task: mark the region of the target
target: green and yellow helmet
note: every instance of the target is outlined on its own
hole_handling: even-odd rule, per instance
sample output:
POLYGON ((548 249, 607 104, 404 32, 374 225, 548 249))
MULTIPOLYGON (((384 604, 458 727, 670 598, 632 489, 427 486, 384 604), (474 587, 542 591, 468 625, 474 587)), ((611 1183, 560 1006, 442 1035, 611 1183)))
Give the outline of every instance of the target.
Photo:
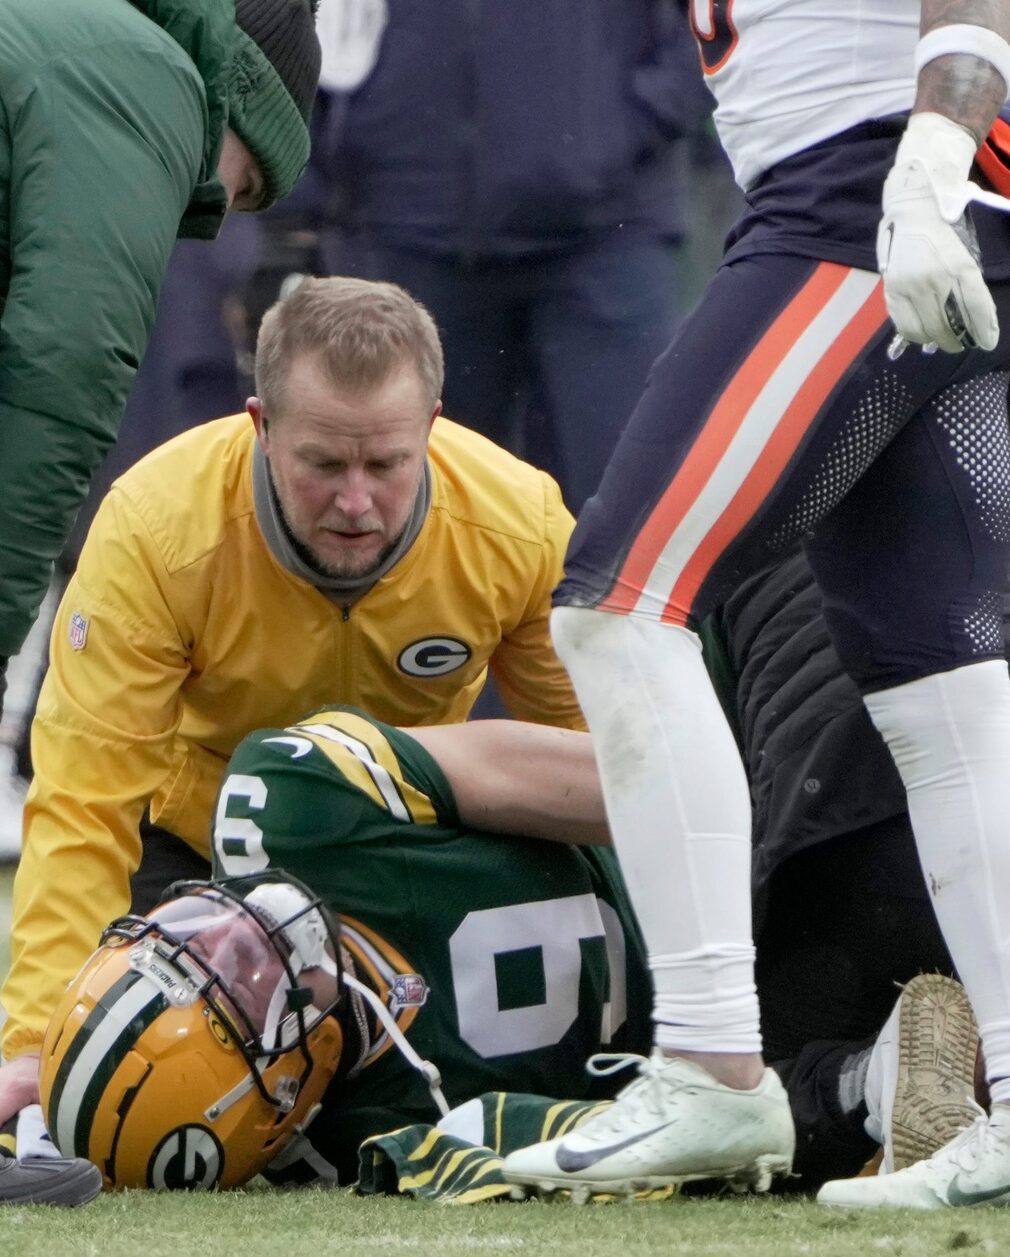
POLYGON ((63 1155, 88 1158, 102 1170, 106 1187, 209 1189, 239 1187, 265 1167, 292 1134, 310 1121, 340 1061, 343 1040, 339 1014, 344 995, 336 921, 305 886, 279 872, 254 877, 178 883, 147 917, 123 917, 109 925, 97 950, 74 979, 50 1022, 41 1055, 40 1092, 48 1130, 63 1155))

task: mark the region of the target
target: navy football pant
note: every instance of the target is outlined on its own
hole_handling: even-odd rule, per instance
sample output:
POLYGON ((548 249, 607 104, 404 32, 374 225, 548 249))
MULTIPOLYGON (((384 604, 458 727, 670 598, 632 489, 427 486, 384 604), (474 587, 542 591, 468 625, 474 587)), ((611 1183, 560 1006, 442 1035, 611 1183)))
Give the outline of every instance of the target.
POLYGON ((1007 366, 1010 361, 1010 282, 993 286, 1004 332, 997 352, 924 355, 914 346, 892 363, 885 352, 892 335, 877 275, 835 264, 769 254, 723 267, 659 361, 599 487, 580 515, 556 601, 693 627, 744 578, 802 539, 821 590, 829 628, 844 667, 868 693, 963 664, 1002 656, 1001 607, 1010 538, 1010 445, 1006 408, 1007 366))

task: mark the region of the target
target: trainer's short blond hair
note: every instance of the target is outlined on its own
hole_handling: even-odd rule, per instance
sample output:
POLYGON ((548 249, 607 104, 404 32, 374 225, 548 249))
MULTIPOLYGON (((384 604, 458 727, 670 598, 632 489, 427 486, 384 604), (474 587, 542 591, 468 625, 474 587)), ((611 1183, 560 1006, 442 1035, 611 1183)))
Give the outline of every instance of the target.
POLYGON ((415 366, 426 388, 432 408, 440 398, 444 376, 443 356, 437 328, 428 310, 395 284, 340 277, 305 278, 294 291, 275 303, 265 314, 258 334, 255 367, 256 391, 266 413, 274 418, 283 411, 285 389, 291 362, 303 355, 317 355, 336 388, 357 396, 379 386, 398 368, 406 363, 415 366))

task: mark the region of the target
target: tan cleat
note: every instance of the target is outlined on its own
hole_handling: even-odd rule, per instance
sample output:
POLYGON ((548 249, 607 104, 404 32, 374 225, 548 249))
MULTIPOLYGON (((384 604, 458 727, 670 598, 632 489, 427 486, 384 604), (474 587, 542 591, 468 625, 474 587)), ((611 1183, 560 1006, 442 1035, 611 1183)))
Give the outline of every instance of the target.
POLYGON ((974 1122, 979 1110, 974 1101, 974 1075, 979 1036, 971 1008, 961 984, 948 977, 935 973, 919 975, 906 984, 876 1045, 867 1078, 866 1097, 870 1115, 866 1128, 884 1145, 881 1173, 899 1170, 927 1158, 974 1122))

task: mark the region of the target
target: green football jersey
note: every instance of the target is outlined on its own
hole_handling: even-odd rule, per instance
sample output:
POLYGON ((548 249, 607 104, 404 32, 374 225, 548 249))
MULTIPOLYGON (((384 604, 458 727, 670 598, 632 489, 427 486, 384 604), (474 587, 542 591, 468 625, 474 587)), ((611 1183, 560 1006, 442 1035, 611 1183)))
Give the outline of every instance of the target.
MULTIPOLYGON (((409 735, 345 707, 316 712, 292 728, 260 730, 245 739, 233 755, 218 801, 214 838, 216 871, 232 876, 278 866, 307 883, 341 918, 343 936, 359 973, 379 989, 416 1052, 439 1067, 446 1099, 453 1106, 485 1092, 515 1090, 576 1099, 607 1093, 608 1086, 586 1074, 585 1060, 596 1051, 649 1051, 651 992, 640 936, 611 850, 471 831, 462 827, 448 782, 430 755, 409 735)), ((310 1131, 313 1145, 349 1178, 355 1175, 355 1154, 362 1139, 405 1125, 439 1118, 426 1083, 384 1034, 352 1076, 335 1083, 310 1131)))

